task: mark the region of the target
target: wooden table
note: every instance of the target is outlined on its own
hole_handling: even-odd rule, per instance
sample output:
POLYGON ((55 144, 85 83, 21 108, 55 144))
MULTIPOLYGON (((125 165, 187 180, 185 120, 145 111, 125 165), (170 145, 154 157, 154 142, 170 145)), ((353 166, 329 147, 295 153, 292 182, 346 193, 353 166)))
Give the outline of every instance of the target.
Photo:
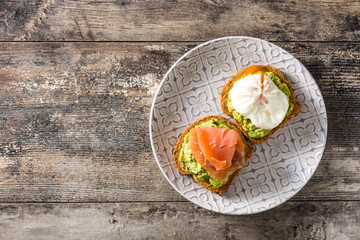
POLYGON ((35 1, 27 0, 11 1, 0 1, 0 239, 255 239, 360 239, 360 154, 359 150, 360 132, 360 4, 359 0, 297 1, 209 1, 129 1, 115 0, 95 1, 51 0, 35 1), (202 209, 184 199, 169 184, 159 170, 150 147, 148 127, 150 108, 156 89, 164 74, 179 57, 200 43, 215 38, 232 35, 258 37, 272 42, 287 50, 301 61, 313 75, 321 90, 327 107, 329 131, 325 153, 315 174, 306 186, 288 202, 263 213, 247 216, 232 216, 219 214, 202 209))

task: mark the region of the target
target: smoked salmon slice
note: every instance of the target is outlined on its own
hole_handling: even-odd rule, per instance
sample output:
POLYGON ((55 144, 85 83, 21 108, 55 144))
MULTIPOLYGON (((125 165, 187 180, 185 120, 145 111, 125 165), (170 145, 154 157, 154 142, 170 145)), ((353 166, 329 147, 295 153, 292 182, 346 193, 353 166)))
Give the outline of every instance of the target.
POLYGON ((229 130, 225 128, 207 127, 195 128, 191 129, 189 137, 189 147, 196 160, 209 174, 213 178, 222 182, 226 182, 228 177, 236 170, 242 167, 245 163, 245 152, 244 145, 238 133, 234 130, 229 130))

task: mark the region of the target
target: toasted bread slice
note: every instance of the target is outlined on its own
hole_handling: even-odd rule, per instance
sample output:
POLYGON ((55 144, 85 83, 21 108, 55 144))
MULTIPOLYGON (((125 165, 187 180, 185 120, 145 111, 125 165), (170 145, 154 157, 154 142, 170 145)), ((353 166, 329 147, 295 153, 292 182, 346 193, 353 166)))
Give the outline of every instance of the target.
POLYGON ((200 119, 191 124, 180 136, 175 146, 173 153, 173 158, 176 166, 180 173, 187 175, 192 175, 195 180, 201 185, 211 191, 218 194, 222 194, 227 191, 237 175, 239 174, 242 168, 238 169, 228 177, 228 181, 223 186, 219 188, 215 188, 215 187, 202 180, 198 179, 196 175, 189 172, 186 169, 183 162, 179 158, 183 142, 185 137, 190 131, 193 128, 197 125, 210 120, 216 118, 225 122, 229 127, 237 132, 241 138, 244 144, 245 152, 245 166, 251 155, 254 149, 250 142, 246 141, 240 130, 235 126, 230 123, 227 119, 221 116, 216 115, 212 115, 200 119))
POLYGON ((234 118, 236 126, 240 129, 243 134, 252 142, 256 144, 262 143, 289 121, 290 119, 298 114, 300 110, 300 106, 299 102, 295 99, 294 94, 292 88, 290 84, 284 77, 281 71, 274 67, 266 65, 254 65, 240 71, 233 76, 231 78, 225 85, 222 91, 221 96, 221 106, 224 113, 230 117, 234 118), (228 98, 228 94, 231 89, 236 81, 248 75, 249 72, 251 72, 251 68, 255 68, 254 67, 262 69, 261 71, 269 72, 273 72, 279 77, 281 81, 287 85, 291 93, 291 95, 289 98, 293 105, 293 109, 289 116, 285 117, 283 121, 276 127, 271 130, 269 134, 265 136, 260 138, 256 138, 250 137, 248 133, 242 127, 243 123, 236 120, 233 116, 232 112, 229 111, 227 106, 228 98))

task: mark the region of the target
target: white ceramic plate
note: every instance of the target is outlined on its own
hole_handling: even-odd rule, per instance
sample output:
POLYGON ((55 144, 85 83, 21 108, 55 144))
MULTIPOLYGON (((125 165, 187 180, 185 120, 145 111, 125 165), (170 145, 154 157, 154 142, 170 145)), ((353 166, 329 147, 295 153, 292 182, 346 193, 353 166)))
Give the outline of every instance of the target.
POLYGON ((207 42, 198 46, 187 53, 174 64, 164 77, 158 89, 151 109, 150 124, 150 139, 155 158, 162 172, 171 185, 185 198, 202 207, 217 212, 239 215, 253 214, 270 209, 284 202, 293 196, 304 186, 314 173, 321 159, 325 146, 327 131, 327 118, 325 106, 320 90, 308 70, 294 57, 282 48, 263 40, 249 37, 226 37, 207 42), (264 143, 255 145, 255 150, 249 161, 226 193, 220 196, 209 191, 201 186, 190 176, 184 176, 178 172, 172 158, 172 153, 178 137, 191 123, 200 118, 209 115, 224 115, 220 106, 220 94, 224 85, 232 75, 244 68, 256 64, 271 65, 281 70, 292 85, 295 96, 301 105, 301 112, 278 131, 264 143))

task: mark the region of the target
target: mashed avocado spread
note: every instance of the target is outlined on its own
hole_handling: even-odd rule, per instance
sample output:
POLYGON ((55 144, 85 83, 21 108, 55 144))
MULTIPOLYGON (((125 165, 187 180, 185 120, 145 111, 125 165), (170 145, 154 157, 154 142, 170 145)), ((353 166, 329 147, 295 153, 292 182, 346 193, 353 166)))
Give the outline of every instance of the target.
MULTIPOLYGON (((229 93, 227 105, 229 110, 237 121, 243 123, 242 128, 248 133, 250 137, 255 138, 260 138, 265 136, 269 134, 272 129, 264 129, 257 127, 252 123, 250 119, 243 116, 235 110, 232 104, 231 99, 230 93, 229 93)), ((291 92, 287 85, 285 83, 281 82, 280 78, 274 73, 272 72, 257 72, 253 74, 261 73, 269 77, 280 90, 286 95, 289 102, 289 107, 288 109, 285 117, 289 116, 293 109, 293 104, 290 100, 291 92)), ((239 81, 242 79, 238 80, 239 81)))
MULTIPOLYGON (((196 161, 189 147, 189 132, 184 138, 182 145, 182 146, 179 157, 181 162, 185 165, 186 170, 192 174, 196 175, 199 179, 209 184, 216 188, 218 188, 222 187, 225 183, 216 180, 210 177, 209 173, 196 161)), ((199 128, 207 126, 219 128, 225 128, 230 129, 230 127, 223 121, 215 118, 208 121, 207 121, 195 126, 195 128, 199 128)))

